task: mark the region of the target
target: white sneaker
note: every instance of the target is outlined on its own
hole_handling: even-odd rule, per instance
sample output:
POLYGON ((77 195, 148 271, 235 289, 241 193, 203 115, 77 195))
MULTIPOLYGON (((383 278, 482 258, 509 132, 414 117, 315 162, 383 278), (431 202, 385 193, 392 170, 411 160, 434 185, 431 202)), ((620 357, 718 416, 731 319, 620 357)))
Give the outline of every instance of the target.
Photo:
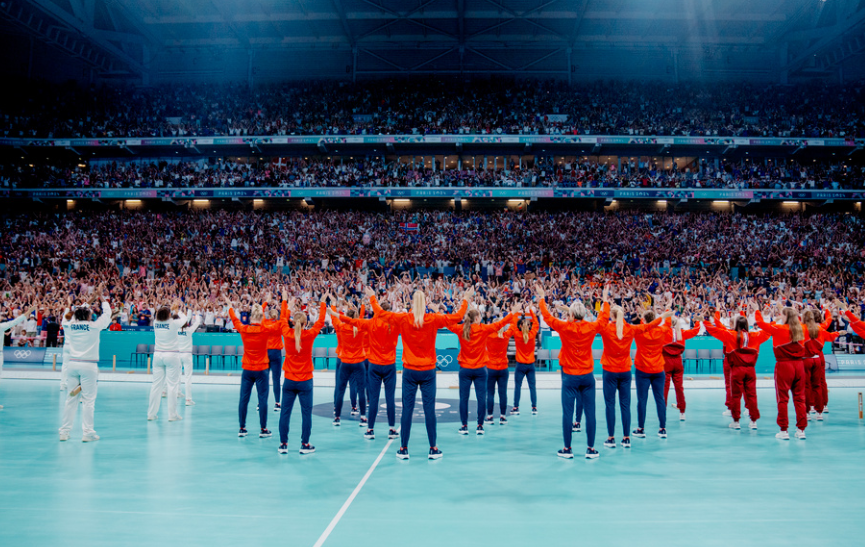
POLYGON ((730 410, 728 409, 723 412, 723 416, 726 417, 732 417, 732 414, 730 410))
POLYGON ((816 414, 816 411, 814 407, 810 407, 809 414, 816 414))
POLYGON ((686 420, 686 416, 684 412, 681 412, 680 415, 680 421, 684 421, 686 420))
POLYGON ((817 413, 816 416, 816 420, 819 421, 823 421, 824 419, 823 414, 821 413, 817 413))
POLYGON ((101 438, 99 436, 95 434, 90 434, 92 435, 84 435, 82 438, 82 442, 92 442, 97 441, 101 438))
POLYGON ((787 431, 779 431, 781 432, 776 433, 775 437, 778 439, 783 440, 788 440, 790 439, 789 435, 787 431))
POLYGON ((734 421, 730 423, 728 427, 735 430, 739 430, 741 429, 740 424, 738 421, 734 421))
POLYGON ((171 422, 179 421, 183 419, 182 416, 178 415, 177 416, 171 417, 170 417, 168 421, 171 422))
POLYGON ((753 420, 751 420, 749 426, 750 429, 752 430, 756 430, 758 429, 757 422, 753 420))
POLYGON ((807 420, 809 421, 813 421, 815 418, 815 416, 809 413, 807 416, 807 420))
POLYGON ((153 415, 155 416, 148 416, 147 420, 150 421, 155 421, 157 418, 157 416, 153 415))
POLYGON ((62 441, 68 441, 69 439, 70 438, 68 433, 60 433, 59 436, 59 440, 62 441))
POLYGON ((195 404, 195 402, 194 401, 190 399, 186 399, 185 406, 194 406, 195 404))
POLYGON ((806 438, 805 432, 802 430, 797 429, 796 433, 794 434, 795 438, 802 440, 805 440, 806 438))
POLYGON ((828 404, 824 405, 823 414, 827 414, 829 412, 828 408, 828 404))

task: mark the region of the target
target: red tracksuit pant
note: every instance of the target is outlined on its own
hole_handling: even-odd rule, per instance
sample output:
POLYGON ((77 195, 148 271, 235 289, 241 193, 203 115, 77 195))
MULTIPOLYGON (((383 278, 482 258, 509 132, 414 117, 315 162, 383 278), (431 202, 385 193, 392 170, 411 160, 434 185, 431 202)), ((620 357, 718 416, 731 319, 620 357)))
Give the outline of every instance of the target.
POLYGON ((749 412, 751 420, 756 421, 760 418, 757 402, 756 377, 755 368, 752 366, 736 366, 731 368, 730 376, 731 394, 731 402, 730 409, 732 414, 733 420, 739 422, 741 415, 741 399, 744 394, 745 405, 749 412))
POLYGON ((680 412, 684 413, 686 408, 686 404, 683 386, 683 375, 684 371, 681 359, 676 363, 665 362, 664 370, 666 375, 665 384, 665 406, 667 403, 671 381, 674 387, 677 403, 676 405, 680 412))
POLYGON ((804 370, 807 387, 806 398, 807 408, 813 407, 818 413, 822 413, 824 407, 826 403, 824 396, 826 389, 825 366, 822 360, 818 358, 809 358, 804 360, 804 370))
POLYGON ((732 409, 732 405, 731 400, 732 400, 731 387, 731 368, 728 359, 725 357, 723 361, 723 371, 726 395, 725 400, 725 405, 728 409, 732 409))
POLYGON ((782 431, 786 431, 788 427, 788 414, 789 392, 792 392, 796 418, 796 425, 798 429, 803 430, 807 427, 806 386, 804 366, 802 359, 794 361, 780 361, 776 363, 775 376, 776 397, 778 408, 778 414, 777 423, 782 431))

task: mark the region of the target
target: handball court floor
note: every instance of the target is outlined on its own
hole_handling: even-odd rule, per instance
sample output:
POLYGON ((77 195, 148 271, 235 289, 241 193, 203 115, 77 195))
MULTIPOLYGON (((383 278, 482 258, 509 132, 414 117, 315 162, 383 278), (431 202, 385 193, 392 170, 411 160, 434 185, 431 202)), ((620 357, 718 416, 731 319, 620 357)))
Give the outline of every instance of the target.
MULTIPOLYGON (((758 391, 762 417, 759 431, 732 431, 722 414, 722 389, 688 390, 688 420, 681 423, 672 411, 666 441, 656 437, 657 420, 650 402, 646 439, 633 439, 633 449, 606 449, 602 399, 598 397, 598 460, 584 460, 585 433, 574 434, 575 460, 562 460, 554 454, 562 446, 559 390, 539 390, 539 415, 512 416, 507 426, 488 426, 485 437, 457 435, 457 421, 438 422, 439 443, 445 458, 428 462, 424 425, 413 424, 409 462, 395 459, 398 441, 388 442, 383 409, 375 441, 366 441, 354 418, 344 417, 344 426, 334 429, 328 417, 333 388, 316 388, 311 443, 318 449, 314 455, 298 455, 300 420, 297 404, 293 413, 288 455, 277 455, 277 413, 268 412, 274 438, 258 439, 254 395, 250 407, 249 438, 237 438, 237 386, 195 385, 195 407, 182 407, 183 421, 169 424, 164 400, 157 423, 145 421, 149 384, 100 382, 96 411, 97 443, 81 443, 78 421, 69 442, 57 442, 62 395, 56 381, 8 379, 0 387, 0 519, 0 545, 275 545, 308 546, 545 545, 562 542, 657 545, 863 545, 865 530, 865 427, 858 416, 857 388, 833 388, 826 422, 809 422, 807 441, 776 441, 774 393, 770 388, 758 391)), ((439 390, 443 416, 455 410, 456 390, 439 390)))

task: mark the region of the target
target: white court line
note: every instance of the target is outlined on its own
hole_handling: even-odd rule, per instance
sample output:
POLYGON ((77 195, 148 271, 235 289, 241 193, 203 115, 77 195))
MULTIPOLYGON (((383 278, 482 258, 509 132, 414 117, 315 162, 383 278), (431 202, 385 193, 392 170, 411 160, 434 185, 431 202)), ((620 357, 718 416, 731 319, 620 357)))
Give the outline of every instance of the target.
POLYGON ((392 444, 395 439, 389 439, 385 446, 381 452, 340 509, 319 538, 313 547, 321 547, 324 543, 356 497, 382 459, 392 444))

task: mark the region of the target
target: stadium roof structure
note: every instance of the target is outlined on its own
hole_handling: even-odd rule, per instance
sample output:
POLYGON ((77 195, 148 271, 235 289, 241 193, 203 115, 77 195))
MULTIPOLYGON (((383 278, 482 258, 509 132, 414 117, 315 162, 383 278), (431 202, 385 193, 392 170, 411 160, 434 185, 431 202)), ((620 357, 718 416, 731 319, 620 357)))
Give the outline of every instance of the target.
POLYGON ((865 76, 865 0, 297 0, 0 0, 1 25, 8 54, 28 51, 10 46, 12 36, 30 41, 30 66, 33 62, 33 41, 49 45, 55 62, 58 49, 83 65, 92 78, 127 78, 144 85, 161 81, 267 81, 308 78, 361 78, 423 74, 486 75, 497 74, 568 79, 743 79, 781 82, 802 77, 851 79, 865 76))

